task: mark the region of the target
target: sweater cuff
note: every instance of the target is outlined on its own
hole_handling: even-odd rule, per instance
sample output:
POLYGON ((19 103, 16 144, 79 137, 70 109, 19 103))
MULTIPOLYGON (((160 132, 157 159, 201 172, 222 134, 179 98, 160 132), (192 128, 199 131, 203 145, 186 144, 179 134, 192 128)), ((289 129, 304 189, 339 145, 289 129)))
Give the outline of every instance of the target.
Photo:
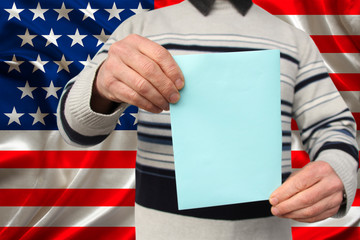
POLYGON ((329 163, 339 177, 343 183, 345 192, 347 196, 347 200, 345 206, 340 208, 339 211, 332 217, 339 218, 345 216, 349 210, 354 200, 356 192, 357 186, 357 163, 351 155, 347 153, 337 150, 328 150, 321 152, 316 160, 323 161, 329 163))
POLYGON ((66 105, 64 113, 70 127, 75 130, 80 134, 87 136, 107 135, 110 134, 115 127, 118 120, 121 115, 130 104, 122 103, 110 114, 103 114, 95 112, 91 109, 90 103, 92 94, 92 90, 93 84, 98 68, 106 58, 106 54, 102 54, 95 57, 96 65, 87 65, 87 69, 82 71, 76 78, 76 80, 70 91, 66 101, 66 105))

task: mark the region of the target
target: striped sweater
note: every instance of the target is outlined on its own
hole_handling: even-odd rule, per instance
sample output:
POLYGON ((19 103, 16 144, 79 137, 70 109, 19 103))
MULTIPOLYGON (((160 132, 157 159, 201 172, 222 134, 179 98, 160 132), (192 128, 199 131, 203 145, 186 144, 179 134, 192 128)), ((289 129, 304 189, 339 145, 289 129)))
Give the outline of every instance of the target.
MULTIPOLYGON (((172 55, 243 51, 250 51, 266 49, 279 49, 281 53, 280 61, 282 140, 282 165, 283 181, 291 174, 291 118, 295 119, 301 131, 301 139, 312 161, 320 160, 328 162, 332 166, 343 182, 348 197, 346 207, 338 212, 337 216, 343 216, 350 207, 355 195, 358 160, 355 136, 355 122, 329 77, 323 62, 314 44, 307 35, 285 23, 253 4, 245 16, 241 14, 228 2, 216 0, 210 15, 204 16, 188 1, 169 7, 133 17, 124 22, 114 33, 88 66, 66 86, 58 108, 58 123, 60 132, 69 143, 82 146, 93 145, 101 142, 112 132, 122 112, 127 108, 128 104, 122 103, 114 113, 107 115, 99 114, 92 111, 89 104, 91 96, 93 79, 99 66, 106 58, 110 45, 132 33, 141 35, 165 47, 172 55)), ((289 221, 271 216, 269 203, 265 201, 180 211, 177 207, 170 113, 153 114, 139 109, 138 122, 138 145, 136 171, 136 209, 135 220, 138 239, 240 239, 245 236, 252 239, 291 239, 289 221)))

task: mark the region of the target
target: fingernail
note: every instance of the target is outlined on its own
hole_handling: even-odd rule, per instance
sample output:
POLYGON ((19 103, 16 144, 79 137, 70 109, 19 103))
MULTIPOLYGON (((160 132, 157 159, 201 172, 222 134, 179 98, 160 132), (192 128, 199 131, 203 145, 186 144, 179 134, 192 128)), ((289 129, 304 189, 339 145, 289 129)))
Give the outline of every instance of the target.
POLYGON ((273 205, 273 206, 278 204, 279 202, 279 200, 275 197, 273 197, 269 199, 270 204, 273 205))
POLYGON ((177 79, 175 82, 175 86, 178 87, 176 88, 180 90, 182 87, 183 89, 184 83, 181 79, 177 79))
POLYGON ((181 96, 177 93, 173 93, 170 97, 170 103, 175 103, 179 101, 180 97, 181 96))

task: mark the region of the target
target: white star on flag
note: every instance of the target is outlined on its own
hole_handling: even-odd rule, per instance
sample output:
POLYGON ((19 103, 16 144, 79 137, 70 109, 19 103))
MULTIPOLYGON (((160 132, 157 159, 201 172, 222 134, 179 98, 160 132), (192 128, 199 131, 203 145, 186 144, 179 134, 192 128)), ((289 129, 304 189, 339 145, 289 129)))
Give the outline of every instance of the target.
POLYGON ((40 18, 44 20, 45 20, 44 14, 47 10, 48 12, 48 9, 42 9, 40 4, 39 2, 36 9, 29 9, 30 11, 34 13, 34 15, 32 21, 33 21, 38 18, 40 18))
POLYGON ((130 113, 131 116, 135 118, 133 125, 136 125, 138 122, 138 113, 130 113))
POLYGON ((21 125, 20 120, 19 118, 25 114, 23 113, 17 113, 16 109, 15 108, 14 106, 13 109, 11 113, 4 113, 8 118, 9 116, 9 120, 8 125, 9 125, 14 122, 15 122, 20 125, 21 125))
POLYGON ((39 106, 36 113, 29 113, 29 115, 31 115, 34 119, 33 124, 31 125, 35 125, 38 122, 42 123, 44 126, 45 124, 44 118, 48 115, 50 114, 46 113, 42 113, 40 109, 40 108, 39 106))
POLYGON ((54 64, 55 62, 58 66, 58 68, 57 73, 61 71, 62 70, 64 70, 70 73, 69 67, 68 66, 74 62, 72 61, 68 61, 66 60, 64 55, 62 55, 62 57, 60 61, 54 61, 54 64))
POLYGON ((84 67, 88 65, 90 63, 91 59, 90 55, 88 53, 88 56, 86 60, 87 61, 79 61, 84 67))
POLYGON ((116 18, 120 20, 121 20, 120 15, 121 12, 125 10, 123 9, 118 9, 116 6, 115 2, 114 1, 112 8, 110 9, 104 9, 108 12, 109 12, 110 15, 109 16, 108 21, 112 19, 112 18, 116 18))
POLYGON ((27 28, 24 35, 16 35, 23 40, 22 41, 21 47, 25 45, 26 44, 28 44, 32 46, 33 48, 34 46, 32 40, 38 35, 31 35, 29 32, 28 28, 27 28))
POLYGON ((122 117, 126 114, 122 113, 118 120, 117 124, 121 126, 121 120, 120 122, 121 117, 122 117))
POLYGON ((90 4, 89 2, 86 9, 78 9, 84 13, 83 21, 87 18, 89 17, 93 19, 94 20, 95 20, 94 13, 98 11, 100 9, 92 9, 90 4))
POLYGON ((82 40, 86 37, 88 36, 86 35, 80 35, 79 31, 77 28, 76 31, 74 35, 66 35, 72 39, 72 42, 71 47, 75 45, 76 44, 78 44, 84 47, 82 40))
POLYGON ((21 19, 19 15, 24 9, 18 9, 16 6, 15 2, 14 1, 12 8, 10 9, 3 9, 9 13, 9 17, 8 20, 9 20, 15 17, 16 18, 21 21, 21 19))
POLYGON ((53 83, 53 80, 52 82, 51 80, 50 85, 49 87, 42 87, 47 93, 46 97, 44 98, 46 99, 50 97, 51 96, 53 96, 58 99, 57 91, 58 91, 63 87, 55 87, 53 83))
POLYGON ((97 45, 95 46, 98 46, 107 41, 110 36, 111 35, 106 35, 104 30, 103 28, 100 35, 94 35, 94 37, 98 39, 97 45))
POLYGON ((36 89, 38 88, 36 87, 30 87, 29 83, 27 80, 26 83, 24 87, 18 87, 19 90, 23 92, 22 93, 21 99, 22 99, 27 96, 28 96, 33 99, 34 99, 32 92, 36 89))
POLYGON ((61 35, 55 35, 52 28, 51 29, 49 35, 42 35, 46 40, 47 38, 47 42, 45 46, 45 47, 51 44, 53 44, 58 47, 57 39, 61 37, 61 35))
POLYGON ((138 14, 149 11, 151 9, 143 9, 141 2, 140 1, 137 9, 129 9, 132 11, 136 14, 138 14))
POLYGON ((25 62, 23 61, 18 61, 16 58, 15 54, 14 53, 12 60, 10 61, 3 61, 9 65, 9 68, 8 73, 12 71, 13 70, 17 70, 15 71, 21 72, 19 66, 23 63, 25 62))
POLYGON ((61 18, 65 18, 70 21, 69 15, 68 14, 74 9, 67 9, 63 1, 61 8, 62 9, 54 9, 54 12, 55 10, 58 14, 58 16, 57 20, 60 20, 61 18))
POLYGON ((39 54, 36 61, 30 61, 30 64, 31 62, 34 66, 33 71, 33 73, 38 70, 42 70, 40 71, 45 72, 44 65, 48 63, 50 61, 42 61, 40 57, 40 54, 39 54))

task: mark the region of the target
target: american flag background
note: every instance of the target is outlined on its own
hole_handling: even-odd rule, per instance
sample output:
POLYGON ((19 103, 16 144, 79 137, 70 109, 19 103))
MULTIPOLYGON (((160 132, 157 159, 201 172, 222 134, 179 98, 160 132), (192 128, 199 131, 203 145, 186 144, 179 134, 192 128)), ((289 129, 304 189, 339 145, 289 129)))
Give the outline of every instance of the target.
MULTIPOLYGON (((135 239, 134 207, 135 191, 135 172, 137 109, 131 106, 119 120, 116 130, 104 143, 87 149, 70 146, 63 141, 56 127, 56 110, 59 98, 65 84, 82 70, 120 23, 132 15, 173 4, 183 0, 59 0, 2 0, 0 4, 0 132, 0 239, 135 239)), ((288 0, 284 1, 270 0, 253 0, 256 4, 287 22, 309 33, 317 45, 327 65, 330 76, 351 110, 358 124, 357 140, 360 144, 360 0, 288 0)), ((341 219, 330 219, 312 224, 292 223, 293 239, 360 239, 360 191, 358 186, 356 197, 348 215, 341 219)), ((298 140, 298 130, 295 121, 292 126, 293 132, 292 159, 294 169, 302 167, 309 161, 298 140)))

